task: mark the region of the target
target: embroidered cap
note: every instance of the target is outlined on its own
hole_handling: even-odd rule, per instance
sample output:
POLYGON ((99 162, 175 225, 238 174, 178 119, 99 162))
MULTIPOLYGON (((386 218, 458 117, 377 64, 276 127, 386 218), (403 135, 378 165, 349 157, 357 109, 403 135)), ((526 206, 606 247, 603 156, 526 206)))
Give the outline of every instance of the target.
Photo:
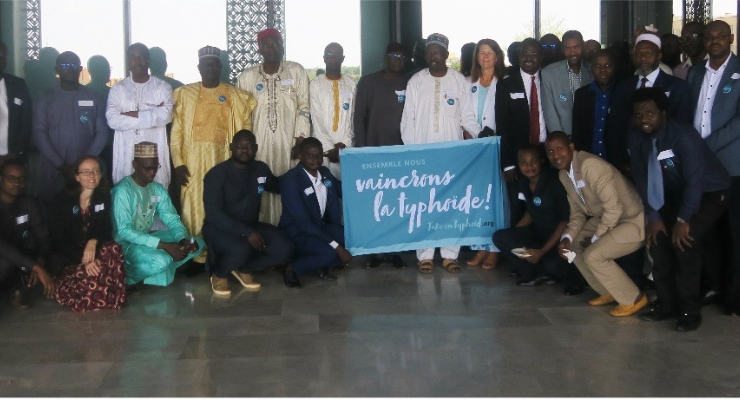
POLYGON ((220 58, 220 54, 221 50, 219 48, 215 47, 209 45, 199 49, 198 54, 199 59, 210 57, 220 58))
POLYGON ((426 46, 433 45, 431 44, 436 44, 441 46, 446 50, 448 49, 449 41, 449 39, 444 35, 438 33, 434 33, 429 35, 427 39, 426 46))
POLYGON ((261 31, 257 34, 257 41, 258 43, 265 39, 272 37, 277 38, 282 40, 282 36, 281 34, 277 29, 273 28, 268 28, 261 31))
POLYGON ((150 142, 145 141, 134 145, 134 158, 158 158, 157 144, 150 142))

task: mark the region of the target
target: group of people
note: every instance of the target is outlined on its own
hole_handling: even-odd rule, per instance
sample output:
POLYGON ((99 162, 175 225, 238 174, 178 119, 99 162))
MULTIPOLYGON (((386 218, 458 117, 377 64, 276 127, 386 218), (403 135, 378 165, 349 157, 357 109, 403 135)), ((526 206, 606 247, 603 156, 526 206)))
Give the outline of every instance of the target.
MULTIPOLYGON (((640 318, 653 321, 677 318, 676 329, 685 332, 700 327, 702 303, 723 298, 730 313, 740 313, 740 254, 732 254, 740 240, 740 163, 731 155, 740 144, 740 64, 730 48, 735 38, 726 22, 716 21, 706 25, 687 23, 680 38, 687 59, 672 69, 661 62, 662 38, 649 29, 639 28, 630 46, 631 67, 626 68, 619 53, 585 40, 577 30, 509 45, 510 68, 504 67, 504 53, 496 41, 484 38, 472 47, 464 74, 447 66, 449 40, 437 32, 416 44, 413 70, 408 72, 411 57, 405 46, 393 42, 386 47, 384 69, 356 81, 340 71, 345 55, 340 44, 331 42, 324 50, 325 73, 310 81, 302 65, 284 60, 283 40, 278 30, 267 28, 256 37, 263 62, 242 72, 235 86, 219 82, 222 68, 219 49, 207 45, 198 52, 201 81, 177 88, 149 74, 149 49, 139 42, 130 46, 126 58, 131 75, 111 88, 107 100, 79 84, 80 60, 73 52, 64 52, 56 59, 60 85, 41 94, 32 108, 22 79, 2 74, 0 139, 2 212, 0 290, 14 290, 24 275, 42 283, 46 293, 72 309, 117 308, 125 301, 125 286, 139 283, 166 286, 173 281, 177 267, 191 260, 205 262, 213 291, 219 295, 230 295, 229 275, 249 290, 261 288, 253 272, 280 265, 286 286, 300 287, 299 277, 311 272, 323 280, 337 280, 329 268, 344 268, 352 256, 344 247, 341 205, 341 151, 349 147, 419 144, 501 136, 500 166, 506 185, 507 228, 495 232, 491 241, 471 247, 478 252, 466 264, 490 270, 505 256, 519 286, 565 283, 565 295, 576 295, 591 287, 599 296, 588 302, 594 306, 617 303, 610 315, 629 316, 648 306, 645 275, 653 280, 658 298, 640 318), (35 174, 38 202, 23 194, 26 178, 25 151, 31 136, 39 152, 35 174), (111 174, 115 187, 109 192, 104 167, 98 159, 110 136, 113 130, 111 174), (170 182, 181 188, 179 215, 167 192, 170 182), (47 272, 53 264, 61 268, 53 280, 47 272)), ((460 273, 459 247, 440 248, 443 269, 451 273, 460 273)), ((419 273, 434 273, 435 248, 416 250, 419 273)), ((399 254, 372 255, 365 267, 373 269, 389 259, 397 268, 406 266, 399 254)), ((0 66, 5 67, 5 51, 1 47, 0 66)))

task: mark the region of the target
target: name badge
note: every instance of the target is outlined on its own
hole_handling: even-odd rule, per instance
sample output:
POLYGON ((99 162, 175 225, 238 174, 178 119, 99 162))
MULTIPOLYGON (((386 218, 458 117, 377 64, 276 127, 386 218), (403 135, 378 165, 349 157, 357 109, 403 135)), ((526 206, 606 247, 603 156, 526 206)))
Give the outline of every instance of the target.
POLYGON ((266 182, 266 177, 258 177, 257 180, 259 184, 262 184, 266 182))
POLYGON ((675 157, 675 156, 674 152, 670 149, 669 150, 665 150, 660 152, 657 158, 659 160, 663 160, 668 158, 675 157))
POLYGON ((284 79, 286 80, 282 80, 281 83, 282 86, 290 86, 294 84, 294 80, 292 79, 284 79))
POLYGON ((307 196, 308 196, 314 193, 314 191, 313 187, 309 187, 304 190, 304 194, 307 196))
POLYGON ((525 195, 521 192, 519 192, 518 197, 519 200, 526 201, 526 199, 525 195))
POLYGON ((16 218, 16 221, 17 225, 20 225, 28 221, 29 217, 27 213, 26 215, 20 216, 16 218))
POLYGON ((14 98, 14 104, 18 105, 18 106, 22 105, 23 101, 22 100, 18 98, 14 98))
POLYGON ((668 97, 670 97, 670 93, 672 92, 669 91, 667 92, 665 92, 666 97, 670 98, 668 97))
POLYGON ((104 203, 102 203, 94 206, 94 212, 99 212, 104 210, 105 208, 104 203))
POLYGON ((156 203, 160 202, 161 201, 161 197, 159 196, 151 196, 151 202, 156 203))
POLYGON ((731 79, 738 80, 736 79, 740 79, 740 73, 734 73, 731 75, 731 79))
POLYGON ((578 189, 583 188, 586 186, 585 182, 583 180, 579 180, 576 182, 576 186, 578 189))
POLYGON ((525 98, 525 94, 523 93, 511 93, 510 95, 511 99, 523 99, 525 98))
POLYGON ((82 100, 78 101, 78 106, 83 107, 90 107, 94 106, 94 102, 91 100, 82 100))

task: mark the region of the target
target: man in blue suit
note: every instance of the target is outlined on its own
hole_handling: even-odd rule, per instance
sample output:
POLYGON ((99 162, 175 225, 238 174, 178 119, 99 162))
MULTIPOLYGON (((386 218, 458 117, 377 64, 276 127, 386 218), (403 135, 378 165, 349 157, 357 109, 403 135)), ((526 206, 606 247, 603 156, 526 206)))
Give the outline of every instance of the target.
MULTIPOLYGON (((728 221, 731 234, 731 242, 725 247, 727 252, 740 248, 740 156, 740 81, 740 60, 730 51, 734 37, 728 24, 722 21, 712 21, 704 30, 704 46, 709 56, 708 60, 695 64, 689 71, 687 81, 690 87, 692 104, 696 105, 692 114, 694 126, 731 176, 730 203, 728 209, 728 221)), ((725 297, 728 315, 740 315, 740 254, 735 250, 733 257, 731 271, 727 271, 731 277, 727 282, 725 297)))
POLYGON ((284 281, 287 287, 302 287, 297 277, 313 270, 321 280, 333 281, 337 278, 327 272, 327 268, 351 261, 351 255, 344 247, 344 230, 342 225, 340 208, 341 184, 323 165, 323 147, 318 139, 311 137, 304 140, 298 145, 300 163, 280 178, 280 186, 283 211, 278 227, 287 232, 295 244, 294 261, 284 272, 284 281))

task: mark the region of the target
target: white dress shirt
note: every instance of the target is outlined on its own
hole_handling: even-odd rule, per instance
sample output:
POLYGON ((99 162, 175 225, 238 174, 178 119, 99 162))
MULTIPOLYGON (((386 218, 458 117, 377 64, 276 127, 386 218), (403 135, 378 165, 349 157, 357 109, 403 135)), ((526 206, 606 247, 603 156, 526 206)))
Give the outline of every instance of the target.
POLYGON ((647 88, 652 88, 660 72, 660 68, 658 68, 646 76, 638 75, 638 79, 637 83, 636 88, 640 88, 642 84, 642 78, 647 77, 648 81, 645 86, 647 88))
MULTIPOLYGON (((542 98, 542 86, 540 77, 541 75, 539 70, 535 75, 535 82, 537 86, 538 102, 539 117, 540 133, 540 137, 539 139, 540 143, 544 143, 547 137, 547 133, 545 121, 544 116, 542 98)), ((531 75, 527 73, 520 69, 520 71, 525 88, 526 96, 529 104, 530 103, 532 82, 531 75)))
POLYGON ((0 156, 9 154, 9 120, 9 115, 7 89, 5 83, 5 79, 0 79, 0 156))
POLYGON ((706 70, 697 104, 696 113, 694 119, 694 126, 704 139, 711 134, 711 119, 713 104, 721 78, 731 57, 728 56, 724 63, 716 71, 711 67, 709 62, 706 63, 706 70))

